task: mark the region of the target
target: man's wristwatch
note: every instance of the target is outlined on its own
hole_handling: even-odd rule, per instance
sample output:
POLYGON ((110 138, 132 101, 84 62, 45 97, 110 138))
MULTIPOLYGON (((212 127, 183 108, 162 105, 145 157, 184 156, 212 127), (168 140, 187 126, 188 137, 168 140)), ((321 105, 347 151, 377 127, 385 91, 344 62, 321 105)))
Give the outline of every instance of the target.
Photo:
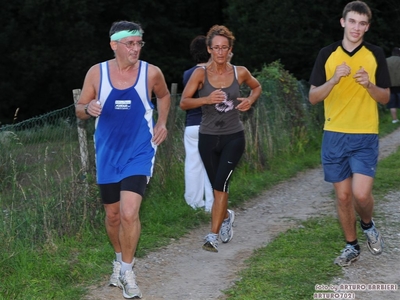
POLYGON ((88 108, 89 104, 87 104, 84 106, 84 110, 87 115, 91 116, 88 111, 88 108))

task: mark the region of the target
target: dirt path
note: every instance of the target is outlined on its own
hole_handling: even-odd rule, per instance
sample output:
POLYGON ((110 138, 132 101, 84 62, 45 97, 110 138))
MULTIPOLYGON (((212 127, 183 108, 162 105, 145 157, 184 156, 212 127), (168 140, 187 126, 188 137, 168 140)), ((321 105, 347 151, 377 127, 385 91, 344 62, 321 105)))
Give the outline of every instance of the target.
MULTIPOLYGON (((226 289, 239 279, 237 272, 243 268, 245 259, 251 256, 254 249, 264 246, 278 234, 296 225, 299 220, 304 220, 310 217, 336 213, 332 199, 332 185, 324 181, 321 167, 299 174, 294 178, 280 184, 235 210, 236 214, 233 240, 227 244, 220 243, 219 253, 210 253, 201 249, 203 237, 209 230, 209 225, 201 226, 179 240, 172 241, 170 245, 141 259, 136 259, 135 270, 144 300, 172 299, 181 300, 225 299, 221 291, 226 289)), ((398 205, 399 194, 388 195, 387 201, 379 201, 375 208, 377 224, 386 238, 386 250, 379 258, 370 255, 364 244, 359 262, 346 269, 343 278, 334 279, 334 284, 357 283, 373 283, 400 284, 400 272, 399 247, 400 235, 397 230, 400 220, 398 205)), ((123 299, 120 289, 109 287, 105 281, 101 286, 92 287, 86 300, 116 300, 123 299)), ((395 151, 400 144, 400 128, 380 141, 380 158, 385 157, 395 151)), ((356 299, 400 299, 400 292, 363 292, 355 291, 356 299)))

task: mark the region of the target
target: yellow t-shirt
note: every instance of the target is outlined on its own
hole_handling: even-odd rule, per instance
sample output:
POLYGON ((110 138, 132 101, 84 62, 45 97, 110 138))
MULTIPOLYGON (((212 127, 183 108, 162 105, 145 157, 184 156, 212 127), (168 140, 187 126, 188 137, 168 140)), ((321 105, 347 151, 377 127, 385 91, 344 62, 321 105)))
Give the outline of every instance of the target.
POLYGON ((383 88, 388 88, 390 85, 390 81, 385 57, 382 49, 378 47, 364 42, 351 53, 343 49, 340 41, 322 49, 319 54, 310 79, 312 85, 319 86, 323 84, 328 80, 333 77, 336 67, 344 62, 351 68, 351 75, 341 78, 339 83, 334 87, 324 101, 325 122, 324 126, 324 130, 345 133, 378 133, 378 122, 379 122, 377 102, 371 97, 366 88, 356 82, 353 77, 360 68, 364 68, 369 75, 371 83, 375 84, 383 88))

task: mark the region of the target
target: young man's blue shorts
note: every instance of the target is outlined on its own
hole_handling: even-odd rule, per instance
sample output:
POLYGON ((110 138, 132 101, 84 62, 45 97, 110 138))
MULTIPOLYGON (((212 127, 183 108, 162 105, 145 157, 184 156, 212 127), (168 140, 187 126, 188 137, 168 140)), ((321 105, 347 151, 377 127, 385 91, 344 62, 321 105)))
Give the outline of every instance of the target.
POLYGON ((357 173, 372 177, 375 176, 379 150, 379 138, 377 134, 354 134, 325 131, 323 136, 321 158, 325 177, 325 181, 333 183, 340 182, 352 176, 352 174, 357 173))

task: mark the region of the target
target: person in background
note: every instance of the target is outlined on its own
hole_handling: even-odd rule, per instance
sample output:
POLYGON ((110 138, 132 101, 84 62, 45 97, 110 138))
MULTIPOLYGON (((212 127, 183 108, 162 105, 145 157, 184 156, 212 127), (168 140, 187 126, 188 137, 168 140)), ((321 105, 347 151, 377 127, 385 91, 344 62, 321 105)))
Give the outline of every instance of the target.
MULTIPOLYGON (((214 200, 213 191, 201 158, 198 147, 199 133, 199 129, 202 116, 201 107, 198 107, 186 110, 185 128, 184 135, 185 159, 185 190, 184 197, 188 205, 195 209, 203 206, 206 212, 211 212, 212 205, 214 200)), ((194 70, 200 67, 205 67, 210 58, 210 55, 207 50, 206 41, 206 37, 203 35, 198 35, 190 42, 190 53, 196 65, 183 72, 183 87, 185 87, 194 70)), ((193 98, 198 98, 198 93, 196 92, 193 98)))
POLYGON ((228 60, 235 39, 232 33, 226 26, 214 25, 207 34, 206 43, 212 60, 203 68, 196 68, 186 85, 181 98, 180 107, 184 110, 202 107, 202 119, 199 131, 199 151, 214 192, 214 201, 211 214, 211 232, 206 235, 203 246, 204 250, 218 252, 218 236, 225 243, 229 242, 233 236, 232 226, 235 218, 234 210, 228 209, 228 201, 229 181, 245 149, 245 143, 244 128, 239 113, 250 109, 252 105, 260 96, 262 89, 260 84, 245 67, 231 65, 228 60), (239 87, 245 83, 251 90, 249 97, 241 97, 239 87), (197 92, 199 97, 195 97, 197 92))
POLYGON ((372 190, 378 157, 378 103, 385 104, 389 101, 389 92, 390 80, 385 56, 382 49, 363 40, 365 34, 369 29, 372 16, 371 10, 364 1, 352 1, 345 6, 340 23, 344 30, 343 39, 321 49, 315 62, 310 79, 309 101, 314 104, 324 101, 325 120, 321 156, 325 180, 332 183, 336 194, 337 212, 344 234, 346 245, 341 254, 335 259, 334 263, 343 267, 348 266, 359 258, 360 252, 356 229, 356 211, 360 218, 360 225, 367 239, 367 247, 373 255, 381 254, 384 246, 384 241, 372 218, 374 205, 372 190))
POLYGON ((398 123, 399 121, 397 115, 397 109, 400 108, 400 48, 394 47, 392 50, 392 56, 388 57, 387 60, 391 83, 390 92, 390 99, 387 107, 390 111, 392 119, 392 123, 398 123))
POLYGON ((110 278, 110 285, 122 288, 124 298, 141 298, 142 294, 137 284, 135 274, 133 270, 134 257, 141 231, 139 212, 145 189, 152 174, 157 146, 163 142, 167 136, 166 124, 170 106, 170 95, 163 74, 159 68, 144 61, 139 60, 140 53, 144 45, 142 28, 139 24, 127 21, 120 21, 112 24, 109 32, 111 48, 114 54, 115 58, 95 65, 90 68, 86 75, 80 97, 76 106, 76 114, 79 119, 86 119, 96 117, 94 138, 96 155, 97 182, 99 187, 106 214, 105 225, 107 233, 116 255, 113 272, 110 278), (157 99, 158 118, 156 124, 153 119, 153 106, 151 99, 153 92, 157 99))

